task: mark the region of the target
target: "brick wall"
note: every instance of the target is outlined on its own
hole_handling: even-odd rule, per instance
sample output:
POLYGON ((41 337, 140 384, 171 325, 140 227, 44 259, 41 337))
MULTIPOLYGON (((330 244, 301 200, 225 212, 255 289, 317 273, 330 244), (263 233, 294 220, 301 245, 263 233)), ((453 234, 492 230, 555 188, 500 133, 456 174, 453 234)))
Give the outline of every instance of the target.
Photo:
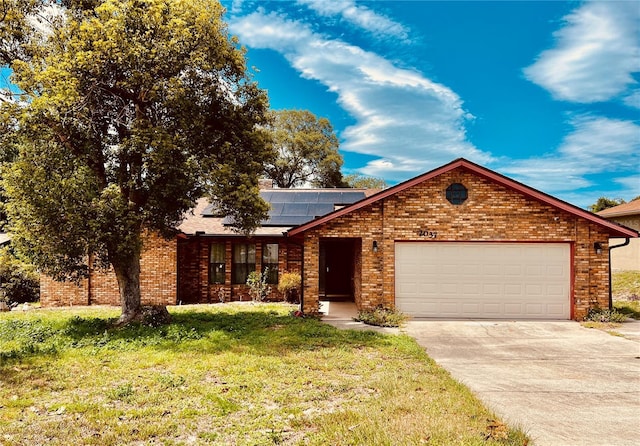
MULTIPOLYGON (((172 305, 176 303, 177 260, 176 255, 176 240, 167 240, 155 235, 145 237, 144 248, 141 258, 141 297, 143 305, 172 305)), ((120 305, 119 289, 115 275, 112 271, 103 272, 93 267, 90 272, 89 277, 78 284, 63 282, 58 282, 45 275, 41 276, 41 303, 43 307, 84 305, 120 305)))
MULTIPOLYGON (((219 237, 197 236, 188 239, 180 240, 178 245, 179 275, 178 302, 185 304, 208 303, 217 303, 223 301, 246 301, 251 300, 248 286, 241 284, 232 284, 232 252, 234 243, 251 243, 256 245, 256 271, 262 271, 262 244, 278 243, 278 268, 280 272, 300 272, 302 268, 302 247, 283 238, 263 237, 246 238, 242 237, 219 237), (209 284, 209 255, 211 243, 225 243, 225 284, 209 284)), ((277 284, 272 284, 268 300, 282 300, 283 296, 277 290, 277 284)))
POLYGON ((396 241, 428 241, 417 234, 422 230, 438 232, 435 241, 510 241, 568 242, 572 244, 574 279, 573 285, 574 318, 583 318, 589 308, 597 305, 604 308, 608 305, 608 278, 607 234, 600 226, 527 197, 517 192, 476 175, 459 167, 358 210, 336 218, 304 233, 304 312, 317 312, 319 272, 318 256, 320 239, 326 237, 357 237, 362 239, 360 258, 362 279, 360 289, 356 293, 360 308, 372 308, 379 304, 393 305, 395 300, 395 261, 394 254, 396 241), (445 189, 454 182, 465 184, 470 195, 462 205, 453 205, 446 200, 445 189), (604 252, 598 256, 593 248, 594 241, 603 243, 604 252), (374 254, 372 247, 374 239, 378 244, 378 252, 374 254))

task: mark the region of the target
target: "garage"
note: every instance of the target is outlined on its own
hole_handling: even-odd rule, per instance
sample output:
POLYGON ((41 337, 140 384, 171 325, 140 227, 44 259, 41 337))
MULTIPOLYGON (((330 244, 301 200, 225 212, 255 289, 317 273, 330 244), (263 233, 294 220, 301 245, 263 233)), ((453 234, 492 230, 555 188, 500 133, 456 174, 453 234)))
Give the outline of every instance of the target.
POLYGON ((401 311, 414 317, 513 319, 571 319, 570 292, 571 274, 570 259, 571 251, 569 243, 502 243, 480 242, 396 242, 395 247, 395 283, 396 307, 401 311))
POLYGON ((322 292, 321 281, 326 267, 320 254, 329 241, 336 241, 336 252, 354 249, 353 255, 343 256, 351 263, 340 267, 352 274, 348 288, 358 311, 370 311, 381 307, 399 310, 414 317, 477 319, 550 320, 584 319, 592 309, 604 309, 610 307, 609 264, 609 240, 614 237, 628 239, 639 237, 639 233, 464 159, 459 159, 442 166, 289 230, 286 235, 302 247, 303 265, 302 307, 305 312, 317 312, 322 292), (339 240, 351 240, 350 244, 340 248, 339 240))

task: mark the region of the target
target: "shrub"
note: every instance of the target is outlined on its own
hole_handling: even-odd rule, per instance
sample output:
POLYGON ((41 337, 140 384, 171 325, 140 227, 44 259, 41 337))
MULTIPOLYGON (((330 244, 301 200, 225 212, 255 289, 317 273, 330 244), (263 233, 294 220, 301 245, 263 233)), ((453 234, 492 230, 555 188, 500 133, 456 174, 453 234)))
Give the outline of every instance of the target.
POLYGON ((0 249, 0 301, 4 301, 10 305, 14 303, 34 302, 39 300, 39 276, 34 266, 26 263, 15 257, 11 251, 6 247, 0 249))
POLYGON ((249 288, 249 292, 253 300, 261 302, 265 300, 271 291, 271 286, 267 283, 268 275, 268 267, 264 273, 253 271, 249 273, 246 284, 249 288))
POLYGON ((615 309, 612 310, 595 308, 590 310, 585 318, 585 321, 599 322, 608 323, 618 323, 623 322, 627 319, 627 315, 618 311, 615 309))
POLYGON ((278 291, 284 295, 286 301, 293 303, 298 303, 299 297, 299 291, 301 284, 301 276, 299 273, 291 272, 285 272, 280 275, 278 286, 278 291))
POLYGON ((358 316, 354 320, 370 325, 386 327, 398 327, 408 320, 408 316, 396 310, 379 305, 373 310, 365 310, 359 311, 358 316))

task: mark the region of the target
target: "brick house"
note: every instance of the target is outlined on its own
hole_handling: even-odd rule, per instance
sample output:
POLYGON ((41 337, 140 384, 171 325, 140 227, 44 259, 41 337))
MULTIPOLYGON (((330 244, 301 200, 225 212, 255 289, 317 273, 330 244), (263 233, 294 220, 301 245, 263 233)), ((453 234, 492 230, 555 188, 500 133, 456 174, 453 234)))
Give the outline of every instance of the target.
MULTIPOLYGON (((353 300, 360 309, 391 305, 414 317, 541 319, 581 319, 591 307, 608 307, 609 285, 608 241, 610 237, 637 238, 639 232, 609 221, 466 160, 460 159, 371 196, 361 190, 346 198, 327 195, 320 199, 320 193, 344 194, 354 190, 317 191, 316 198, 296 196, 296 190, 263 191, 263 197, 272 203, 270 218, 250 238, 232 233, 224 216, 216 215, 215 209, 203 199, 180 227, 181 233, 173 242, 151 237, 143 254, 141 283, 143 302, 168 304, 214 302, 249 298, 243 280, 249 270, 300 271, 303 278, 301 305, 305 312, 317 312, 321 300, 353 300), (291 194, 277 199, 274 194, 291 194)), ((80 296, 72 304, 118 302, 117 287, 90 276, 80 293, 43 278, 42 305, 68 304, 69 299, 52 299, 56 295, 80 296), (96 290, 110 288, 112 298, 97 298, 96 290)))
POLYGON ((287 236, 303 244, 303 311, 315 311, 324 294, 350 294, 359 308, 373 308, 379 305, 394 306, 405 313, 418 317, 540 319, 582 319, 592 307, 608 308, 609 280, 608 241, 610 237, 638 238, 638 232, 607 220, 463 159, 460 159, 288 231, 287 236))

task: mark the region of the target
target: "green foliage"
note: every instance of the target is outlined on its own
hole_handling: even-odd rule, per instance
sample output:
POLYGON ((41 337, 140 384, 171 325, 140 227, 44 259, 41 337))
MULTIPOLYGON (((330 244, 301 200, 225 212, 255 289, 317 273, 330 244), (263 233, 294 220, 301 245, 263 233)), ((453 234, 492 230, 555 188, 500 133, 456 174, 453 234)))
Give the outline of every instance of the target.
POLYGON ((302 279, 300 274, 295 272, 285 272, 280 274, 278 286, 278 291, 284 295, 286 300, 290 302, 296 300, 300 290, 301 284, 302 279))
POLYGON ((614 301, 614 307, 616 311, 627 316, 627 317, 635 319, 640 321, 640 296, 636 296, 635 300, 623 301, 614 301))
POLYGON ((4 301, 9 304, 27 302, 36 302, 39 298, 39 276, 33 265, 26 263, 15 257, 8 247, 0 248, 0 301, 4 301))
POLYGON ((342 157, 338 151, 339 141, 329 121, 325 118, 318 118, 311 112, 304 110, 281 110, 272 112, 272 123, 269 127, 274 148, 277 158, 266 165, 265 170, 267 176, 273 180, 279 188, 290 188, 303 185, 308 183, 315 187, 342 187, 346 184, 342 180, 341 168, 343 161, 342 157))
MULTIPOLYGON (((258 178, 265 162, 274 158, 266 130, 268 98, 248 76, 244 52, 229 34, 222 18, 224 10, 218 1, 143 0, 66 0, 60 17, 48 33, 17 44, 30 49, 30 57, 10 60, 14 81, 21 90, 21 103, 2 103, 0 111, 3 150, 17 154, 16 160, 2 167, 2 186, 8 198, 9 225, 18 249, 43 271, 59 279, 75 280, 87 275, 87 253, 93 254, 99 265, 112 264, 118 278, 125 307, 139 308, 139 257, 146 230, 171 236, 184 215, 203 194, 215 198, 224 213, 231 216, 238 231, 251 232, 265 216, 269 206, 259 197, 258 178)), ((18 26, 8 18, 5 23, 18 26)))
POLYGON ((358 316, 354 320, 370 325, 386 327, 398 327, 407 321, 408 317, 395 309, 391 309, 380 305, 373 310, 365 310, 359 311, 358 316))
POLYGON ((389 186, 384 179, 380 178, 356 174, 345 175, 344 180, 348 187, 362 189, 377 189, 381 190, 385 189, 389 186))
POLYGON ((627 318, 626 314, 620 312, 615 309, 611 310, 605 309, 593 308, 589 310, 589 311, 586 317, 585 316, 585 321, 597 322, 608 323, 617 323, 624 322, 627 318))
POLYGON ((613 207, 626 203, 625 200, 620 198, 616 199, 610 199, 606 197, 600 197, 593 205, 589 206, 589 210, 593 213, 599 212, 605 209, 613 207))
POLYGON ((268 283, 268 267, 263 274, 257 271, 251 271, 248 275, 246 283, 249 288, 249 293, 251 296, 253 301, 262 302, 267 298, 271 291, 271 287, 268 283))
POLYGON ((331 445, 338 444, 422 444, 498 445, 527 445, 526 435, 510 428, 506 439, 502 427, 489 437, 487 429, 501 424, 467 389, 434 363, 413 339, 403 335, 386 335, 370 330, 340 330, 313 319, 290 317, 291 304, 233 304, 171 307, 172 325, 153 327, 138 324, 115 328, 116 310, 94 307, 0 314, 0 375, 2 379, 2 419, 0 437, 6 445, 41 444, 98 444, 102 445, 207 443, 266 445, 280 440, 283 444, 331 445), (28 350, 25 346, 33 334, 40 340, 28 350))
POLYGON ((621 300, 638 300, 640 297, 640 271, 629 270, 631 271, 620 271, 612 273, 612 286, 613 298, 621 300))
POLYGON ((107 394, 111 399, 116 400, 121 400, 128 401, 136 393, 131 383, 123 383, 110 390, 107 394))

